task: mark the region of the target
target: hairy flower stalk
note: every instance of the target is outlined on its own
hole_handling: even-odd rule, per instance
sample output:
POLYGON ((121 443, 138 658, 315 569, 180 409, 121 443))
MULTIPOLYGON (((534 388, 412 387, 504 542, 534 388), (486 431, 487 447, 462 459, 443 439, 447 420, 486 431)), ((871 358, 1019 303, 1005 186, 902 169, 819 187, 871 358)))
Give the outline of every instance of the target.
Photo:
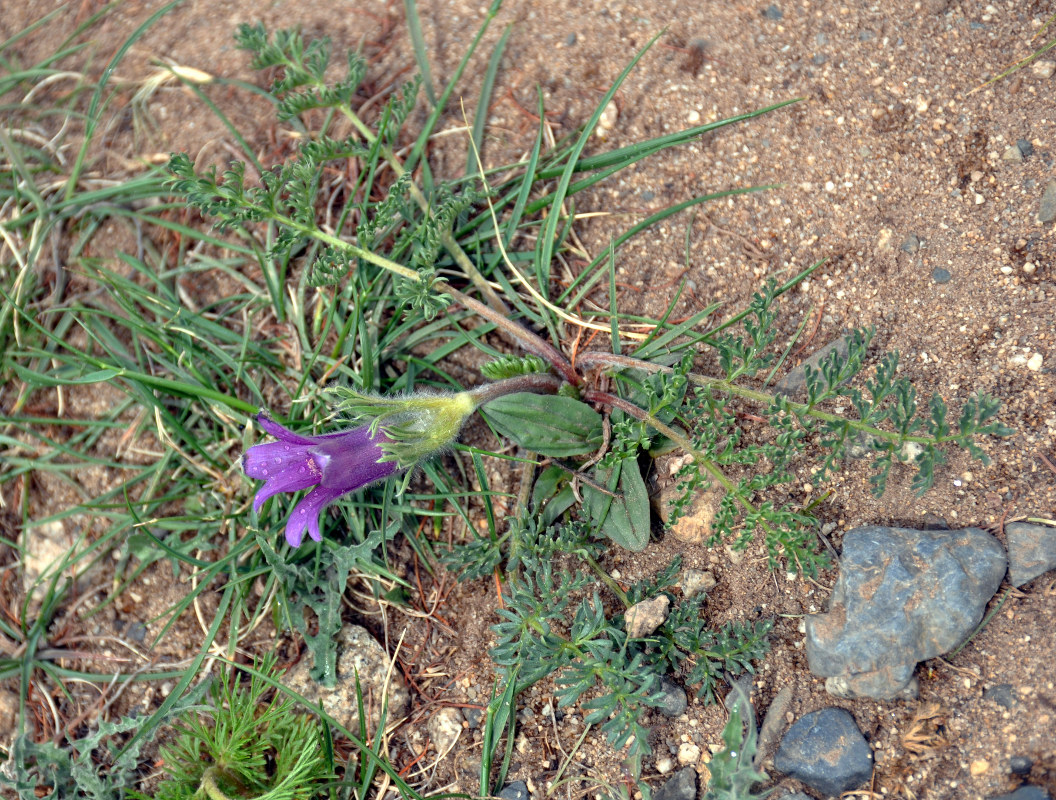
POLYGON ((547 393, 556 391, 560 382, 550 375, 526 375, 489 384, 470 391, 451 394, 425 394, 402 398, 373 397, 342 389, 334 390, 338 411, 359 425, 346 430, 309 437, 294 433, 262 413, 255 417, 263 429, 277 440, 249 447, 242 460, 243 471, 248 477, 265 482, 254 498, 254 510, 258 512, 273 495, 311 489, 296 505, 288 518, 284 534, 291 547, 299 547, 306 532, 314 541, 321 541, 319 517, 323 509, 338 498, 412 468, 454 442, 467 418, 481 405, 506 394, 525 391, 547 393))

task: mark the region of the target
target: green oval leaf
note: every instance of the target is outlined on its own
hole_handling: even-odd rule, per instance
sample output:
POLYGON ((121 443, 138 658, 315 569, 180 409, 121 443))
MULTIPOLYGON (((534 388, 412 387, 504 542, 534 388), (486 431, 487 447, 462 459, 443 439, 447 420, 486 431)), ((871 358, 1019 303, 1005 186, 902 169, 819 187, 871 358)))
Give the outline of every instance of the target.
POLYGON ((640 553, 647 547, 650 534, 650 509, 647 489, 635 459, 627 458, 609 470, 598 468, 593 472, 597 481, 616 493, 614 498, 585 485, 582 490, 593 523, 600 526, 600 533, 627 550, 640 553))
POLYGON ((601 415, 582 402, 569 397, 523 393, 517 393, 498 398, 487 404, 482 411, 498 432, 528 450, 546 456, 560 458, 591 453, 599 447, 603 438, 601 415))

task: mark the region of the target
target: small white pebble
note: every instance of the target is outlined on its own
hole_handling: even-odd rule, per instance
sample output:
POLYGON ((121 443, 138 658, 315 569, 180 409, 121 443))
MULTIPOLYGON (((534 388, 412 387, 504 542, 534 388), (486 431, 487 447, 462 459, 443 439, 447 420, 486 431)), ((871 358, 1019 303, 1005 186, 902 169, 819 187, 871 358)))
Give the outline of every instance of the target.
POLYGON ((1032 371, 1037 372, 1041 369, 1043 362, 1043 357, 1041 353, 1034 353, 1027 362, 1027 367, 1032 371))
POLYGON ((1030 261, 1025 261, 1022 268, 1024 273, 1029 274, 1033 274, 1036 269, 1036 265, 1030 261))
POLYGON ((691 125, 695 125, 699 123, 701 118, 700 114, 696 109, 691 109, 687 115, 687 122, 691 125))
POLYGON ((685 766, 694 765, 699 761, 701 754, 701 748, 694 743, 690 742, 686 742, 679 746, 677 757, 679 763, 685 766))
POLYGON ((978 193, 974 195, 974 201, 976 205, 984 204, 985 199, 982 195, 978 193))
POLYGON ((826 192, 830 192, 830 193, 834 192, 836 188, 835 183, 831 181, 827 181, 824 186, 826 192))
POLYGON ((1056 62, 1047 60, 1042 60, 1034 63, 1031 68, 1032 71, 1035 76, 1045 79, 1050 78, 1056 71, 1056 62))
POLYGON ((599 118, 598 127, 602 130, 610 130, 614 128, 616 124, 618 116, 618 108, 615 101, 610 101, 606 106, 599 118))
POLYGON ((1012 266, 1005 265, 1000 268, 1001 273, 1007 275, 1012 274, 1013 270, 1012 266))

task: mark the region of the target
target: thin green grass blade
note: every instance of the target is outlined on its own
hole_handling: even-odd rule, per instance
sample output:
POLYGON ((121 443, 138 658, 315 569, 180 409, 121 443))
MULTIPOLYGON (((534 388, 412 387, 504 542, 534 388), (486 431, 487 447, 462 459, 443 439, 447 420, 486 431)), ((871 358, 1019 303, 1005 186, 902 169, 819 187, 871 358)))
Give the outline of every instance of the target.
MULTIPOLYGON (((561 173, 558 184, 549 207, 551 209, 541 234, 540 264, 547 270, 552 261, 558 225, 561 216, 559 211, 564 201, 581 153, 595 130, 603 112, 631 71, 661 35, 657 34, 640 50, 620 74, 603 97, 576 142, 561 173)), ((545 284, 537 287, 544 297, 549 298, 548 286, 545 284)))
POLYGON ((115 54, 102 73, 94 91, 88 109, 83 141, 73 165, 65 188, 64 197, 68 202, 77 190, 81 174, 84 168, 89 148, 99 121, 104 92, 116 68, 133 45, 162 17, 178 5, 182 0, 172 0, 153 14, 129 36, 115 54))
POLYGON ((661 318, 653 329, 635 350, 636 353, 640 353, 643 349, 647 348, 660 332, 666 328, 667 322, 680 300, 688 281, 688 276, 684 276, 677 289, 672 299, 661 318))
POLYGON ((483 152, 483 135, 488 116, 494 86, 497 74, 512 27, 508 24, 491 54, 483 80, 480 96, 474 118, 471 134, 473 146, 468 149, 465 177, 470 178, 479 173, 474 153, 483 152))
POLYGON ((202 647, 198 654, 177 685, 161 704, 156 712, 144 721, 143 726, 137 729, 114 759, 116 761, 143 737, 152 734, 162 719, 164 719, 169 710, 184 693, 198 675, 202 664, 209 653, 222 625, 226 620, 227 612, 236 589, 233 585, 228 585, 221 596, 214 620, 206 634, 202 647))
MULTIPOLYGON (((697 197, 673 205, 651 215, 633 226, 616 238, 614 245, 616 249, 642 231, 688 208, 721 198, 771 189, 775 185, 736 188, 697 197)), ((606 254, 599 254, 562 293, 558 298, 558 302, 564 302, 569 295, 578 288, 578 292, 568 304, 574 307, 583 300, 603 274, 599 271, 592 275, 602 262, 606 254)))
POLYGON ((422 31, 420 18, 418 12, 416 0, 404 0, 406 21, 418 70, 421 75, 426 95, 431 106, 437 107, 437 100, 433 85, 427 49, 422 31))
MULTIPOLYGON (((405 171, 411 172, 417 167, 429 138, 433 133, 440 117, 446 109, 450 98, 472 56, 501 5, 501 0, 494 0, 486 15, 485 19, 453 74, 438 101, 433 101, 434 108, 423 126, 421 131, 404 164, 405 171)), ((430 196, 432 193, 432 178, 428 163, 421 163, 423 187, 430 196)), ((413 4, 416 0, 404 0, 408 4, 413 4)))
POLYGON ((615 262, 615 249, 611 238, 608 249, 609 258, 608 262, 610 315, 610 337, 613 354, 620 354, 622 350, 619 335, 619 320, 615 262))

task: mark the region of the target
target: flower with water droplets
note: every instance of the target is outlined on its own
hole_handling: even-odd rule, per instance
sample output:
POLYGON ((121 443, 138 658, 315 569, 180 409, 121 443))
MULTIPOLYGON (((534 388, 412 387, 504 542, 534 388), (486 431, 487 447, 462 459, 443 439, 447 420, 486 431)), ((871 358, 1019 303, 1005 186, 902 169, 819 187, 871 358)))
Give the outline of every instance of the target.
POLYGON ((324 507, 343 496, 415 466, 423 460, 453 442, 465 420, 478 404, 470 392, 444 395, 428 395, 406 398, 375 398, 342 389, 339 409, 357 421, 370 420, 348 430, 316 436, 303 436, 291 431, 260 413, 256 421, 277 440, 249 447, 242 460, 243 470, 248 477, 266 482, 256 493, 254 508, 258 513, 266 501, 277 494, 311 489, 295 506, 288 519, 285 532, 288 543, 295 548, 300 545, 306 531, 313 540, 321 541, 319 518, 324 507))

